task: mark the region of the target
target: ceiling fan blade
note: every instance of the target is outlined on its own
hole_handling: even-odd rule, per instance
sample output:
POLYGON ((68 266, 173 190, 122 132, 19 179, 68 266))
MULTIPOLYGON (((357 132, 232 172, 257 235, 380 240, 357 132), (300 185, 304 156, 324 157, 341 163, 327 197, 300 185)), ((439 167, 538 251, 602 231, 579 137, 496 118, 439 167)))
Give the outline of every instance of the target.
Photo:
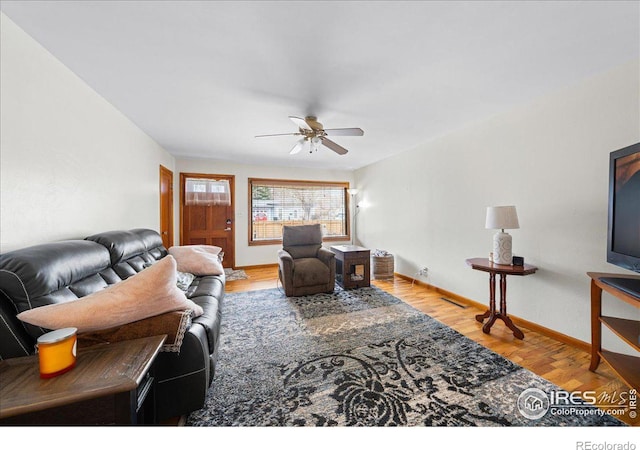
POLYGON ((334 142, 330 140, 325 137, 320 137, 321 140, 323 145, 329 148, 335 152, 341 155, 348 153, 348 150, 334 142))
POLYGON ((305 141, 304 137, 303 139, 299 140, 290 152, 291 155, 299 153, 302 149, 304 145, 305 141))
POLYGON ((324 129, 325 133, 329 136, 363 136, 364 132, 361 128, 337 128, 335 129, 324 129))
POLYGON ((301 129, 312 131, 314 131, 313 130, 305 120, 301 118, 293 116, 289 116, 290 119, 301 129))
POLYGON ((301 135, 301 133, 283 133, 281 134, 274 134, 258 135, 254 136, 257 137, 264 137, 281 136, 286 136, 297 135, 301 135))

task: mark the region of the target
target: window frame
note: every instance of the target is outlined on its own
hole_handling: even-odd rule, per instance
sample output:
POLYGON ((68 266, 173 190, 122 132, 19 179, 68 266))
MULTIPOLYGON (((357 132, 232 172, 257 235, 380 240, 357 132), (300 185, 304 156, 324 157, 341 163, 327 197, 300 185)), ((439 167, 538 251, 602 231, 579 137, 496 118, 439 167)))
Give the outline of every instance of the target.
POLYGON ((350 196, 348 193, 350 186, 350 182, 332 181, 309 180, 272 179, 267 178, 248 178, 248 246, 273 245, 282 244, 282 238, 276 239, 269 239, 253 240, 253 202, 252 189, 254 184, 277 186, 284 186, 288 185, 295 186, 301 186, 338 187, 343 189, 345 209, 345 222, 346 234, 338 236, 323 236, 323 242, 344 241, 351 241, 351 231, 350 196))

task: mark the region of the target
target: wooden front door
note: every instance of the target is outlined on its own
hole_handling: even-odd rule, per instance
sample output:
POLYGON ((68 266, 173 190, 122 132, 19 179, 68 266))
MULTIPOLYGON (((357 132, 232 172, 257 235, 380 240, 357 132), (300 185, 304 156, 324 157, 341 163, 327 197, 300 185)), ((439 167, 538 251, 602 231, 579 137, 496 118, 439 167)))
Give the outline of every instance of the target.
POLYGON ((173 172, 161 165, 160 166, 160 218, 160 232, 164 247, 168 249, 169 247, 173 246, 173 219, 173 172))
POLYGON ((181 240, 181 245, 214 245, 222 248, 224 252, 223 266, 232 269, 235 265, 235 239, 234 224, 235 214, 234 175, 181 173, 180 178, 181 240), (228 180, 231 194, 231 204, 227 206, 223 205, 200 206, 202 205, 191 206, 185 205, 185 187, 187 178, 199 178, 221 180, 228 180))

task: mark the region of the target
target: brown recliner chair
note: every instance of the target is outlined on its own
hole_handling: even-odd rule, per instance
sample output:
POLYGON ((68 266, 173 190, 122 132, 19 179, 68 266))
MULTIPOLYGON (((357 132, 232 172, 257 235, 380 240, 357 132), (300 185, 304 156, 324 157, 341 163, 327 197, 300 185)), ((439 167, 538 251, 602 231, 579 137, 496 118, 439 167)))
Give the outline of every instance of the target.
POLYGON ((283 226, 283 249, 278 252, 279 268, 279 277, 287 296, 300 296, 321 293, 333 293, 335 284, 335 253, 322 247, 322 231, 320 223, 315 225, 289 226, 283 226))

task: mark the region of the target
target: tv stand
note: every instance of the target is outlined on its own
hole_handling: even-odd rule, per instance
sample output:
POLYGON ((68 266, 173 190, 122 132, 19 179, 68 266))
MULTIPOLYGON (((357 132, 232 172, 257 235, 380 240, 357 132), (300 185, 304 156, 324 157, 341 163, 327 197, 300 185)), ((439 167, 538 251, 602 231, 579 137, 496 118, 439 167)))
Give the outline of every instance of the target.
POLYGON ((601 358, 608 363, 621 380, 631 388, 640 390, 640 357, 617 353, 602 349, 601 340, 601 325, 604 324, 610 329, 621 339, 640 353, 640 321, 614 317, 602 316, 602 290, 623 301, 640 309, 640 299, 633 287, 640 283, 640 276, 590 272, 586 273, 591 279, 591 329, 592 345, 590 370, 595 372, 600 362, 601 358))
POLYGON ((640 301, 640 278, 624 278, 609 276, 601 277, 600 280, 601 281, 632 296, 638 298, 640 301))

